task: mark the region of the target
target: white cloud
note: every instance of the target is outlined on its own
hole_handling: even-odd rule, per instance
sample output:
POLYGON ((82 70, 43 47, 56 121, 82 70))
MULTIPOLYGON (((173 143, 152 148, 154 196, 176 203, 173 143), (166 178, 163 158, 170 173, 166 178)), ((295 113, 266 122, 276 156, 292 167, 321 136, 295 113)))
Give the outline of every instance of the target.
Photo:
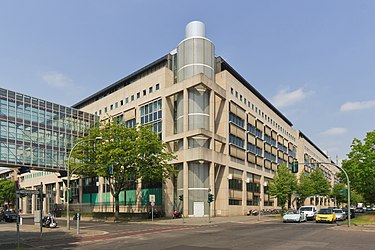
POLYGON ((42 79, 49 85, 55 87, 66 87, 72 84, 73 82, 72 80, 63 74, 62 73, 54 72, 49 72, 42 75, 42 79))
POLYGON ((319 134, 326 136, 334 136, 341 135, 347 133, 347 129, 343 128, 331 128, 319 134))
POLYGON ((272 102, 276 107, 280 108, 290 106, 302 101, 307 97, 307 94, 302 87, 298 89, 291 91, 286 90, 288 89, 284 89, 280 91, 272 98, 272 102))
POLYGON ((375 107, 375 100, 368 100, 370 101, 354 102, 347 102, 342 105, 341 104, 340 110, 346 112, 344 111, 349 111, 360 110, 367 109, 375 107))

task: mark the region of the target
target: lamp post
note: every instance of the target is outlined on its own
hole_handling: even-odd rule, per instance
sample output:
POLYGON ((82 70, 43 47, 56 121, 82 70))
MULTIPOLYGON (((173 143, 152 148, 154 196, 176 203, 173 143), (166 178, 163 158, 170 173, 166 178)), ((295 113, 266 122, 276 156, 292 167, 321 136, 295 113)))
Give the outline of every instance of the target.
POLYGON ((66 204, 67 212, 67 229, 70 230, 70 202, 70 181, 71 177, 74 173, 76 169, 74 169, 71 173, 70 170, 70 163, 71 155, 75 147, 80 144, 84 142, 92 141, 97 140, 102 140, 102 137, 97 137, 93 139, 89 139, 78 141, 71 149, 68 157, 67 170, 67 193, 66 198, 67 206, 66 204))

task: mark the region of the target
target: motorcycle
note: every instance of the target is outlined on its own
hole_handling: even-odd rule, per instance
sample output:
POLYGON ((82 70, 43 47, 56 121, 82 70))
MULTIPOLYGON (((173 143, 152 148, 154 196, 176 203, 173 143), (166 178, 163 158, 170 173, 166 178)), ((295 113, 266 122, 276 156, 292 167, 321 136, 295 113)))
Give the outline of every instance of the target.
POLYGON ((57 226, 57 222, 54 217, 53 215, 49 214, 47 216, 43 217, 42 222, 42 226, 45 227, 52 228, 56 228, 57 226))

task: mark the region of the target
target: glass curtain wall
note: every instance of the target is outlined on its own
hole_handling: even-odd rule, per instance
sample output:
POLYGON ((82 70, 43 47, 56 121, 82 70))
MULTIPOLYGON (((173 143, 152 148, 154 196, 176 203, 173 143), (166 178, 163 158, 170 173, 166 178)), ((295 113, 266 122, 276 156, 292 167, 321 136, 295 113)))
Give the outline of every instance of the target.
POLYGON ((200 84, 199 86, 189 89, 188 94, 189 92, 189 130, 200 128, 205 128, 203 129, 209 130, 209 114, 210 104, 209 106, 210 91, 200 84))
POLYGON ((189 215, 197 215, 198 205, 204 203, 204 215, 207 215, 209 211, 209 207, 207 201, 209 185, 209 163, 189 162, 188 166, 189 170, 188 172, 189 174, 188 179, 189 179, 188 183, 189 199, 189 215))
POLYGON ((76 139, 83 136, 87 128, 94 125, 99 119, 97 116, 74 109, 4 89, 0 88, 0 123, 1 127, 0 132, 0 163, 5 165, 28 166, 61 170, 65 170, 65 164, 67 155, 76 139))

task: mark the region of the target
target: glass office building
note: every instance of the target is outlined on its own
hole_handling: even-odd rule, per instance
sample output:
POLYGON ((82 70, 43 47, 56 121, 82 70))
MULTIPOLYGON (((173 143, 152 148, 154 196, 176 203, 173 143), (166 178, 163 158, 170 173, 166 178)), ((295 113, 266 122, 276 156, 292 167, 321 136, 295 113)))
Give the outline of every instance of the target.
POLYGON ((7 167, 18 167, 25 166, 34 169, 52 171, 66 170, 66 160, 72 146, 77 138, 82 137, 87 129, 98 121, 98 116, 71 108, 12 91, 0 88, 0 166, 7 167))

